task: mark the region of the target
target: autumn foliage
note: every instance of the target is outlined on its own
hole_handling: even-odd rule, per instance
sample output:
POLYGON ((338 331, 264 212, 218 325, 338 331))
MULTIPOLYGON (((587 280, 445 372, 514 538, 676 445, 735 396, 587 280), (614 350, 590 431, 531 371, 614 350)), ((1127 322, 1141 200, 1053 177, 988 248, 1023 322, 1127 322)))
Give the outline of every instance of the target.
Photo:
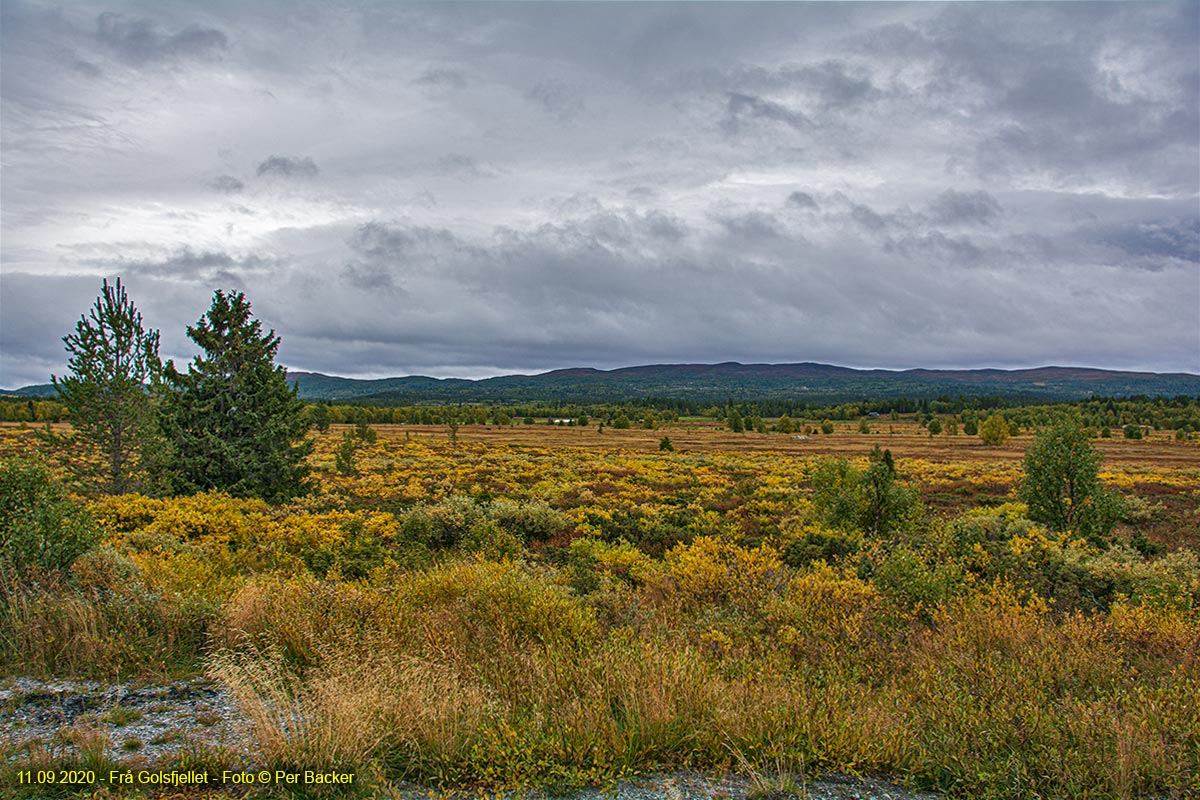
MULTIPOLYGON (((394 428, 354 440, 353 471, 338 464, 344 431, 316 435, 308 462, 315 489, 280 505, 213 492, 168 498, 128 495, 74 500, 98 542, 51 578, 6 569, 0 588, 2 667, 11 674, 168 677, 204 671, 230 687, 249 721, 255 755, 272 768, 352 768, 376 789, 403 780, 440 785, 568 787, 666 767, 720 768, 785 761, 809 770, 882 772, 963 798, 1182 796, 1200 772, 1195 696, 1200 695, 1200 558, 1183 546, 1148 557, 1127 544, 1128 526, 1103 540, 1033 521, 1017 496, 1022 466, 1012 461, 964 463, 873 456, 842 461, 720 450, 701 452, 484 443, 394 428), (935 513, 920 501, 965 488, 984 497, 1001 485, 1000 501, 935 513)), ((1108 490, 1136 497, 1135 488, 1154 485, 1196 495, 1200 471, 1124 469, 1096 473, 1108 490)), ((29 433, 9 429, 0 440, 9 454, 36 448, 29 433)))

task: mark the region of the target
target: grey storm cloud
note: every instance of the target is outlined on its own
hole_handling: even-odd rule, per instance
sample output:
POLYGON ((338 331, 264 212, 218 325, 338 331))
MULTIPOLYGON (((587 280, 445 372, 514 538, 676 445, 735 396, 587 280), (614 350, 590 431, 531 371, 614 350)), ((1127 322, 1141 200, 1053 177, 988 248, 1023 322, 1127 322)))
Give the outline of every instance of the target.
POLYGON ((106 12, 99 15, 96 21, 96 36, 98 40, 113 50, 122 58, 135 64, 183 58, 210 56, 225 49, 228 43, 226 35, 220 30, 192 25, 172 34, 161 32, 152 21, 144 18, 130 18, 118 13, 106 12))
POLYGON ((742 87, 747 92, 787 92, 802 96, 813 105, 828 110, 860 105, 885 97, 886 93, 874 84, 870 69, 864 65, 853 65, 841 60, 830 59, 821 63, 799 67, 787 66, 776 69, 753 68, 740 70, 721 76, 719 83, 727 82, 742 87))
POLYGON ((1001 206, 993 196, 984 191, 962 192, 951 189, 947 189, 938 195, 930 205, 929 211, 934 221, 941 224, 976 223, 988 223, 1001 213, 1001 206))
POLYGON ((688 226, 684 221, 667 212, 659 210, 652 210, 646 214, 642 222, 645 230, 654 237, 671 241, 680 241, 688 235, 688 226))
POLYGON ((888 216, 879 213, 868 205, 855 203, 850 207, 850 215, 853 220, 861 226, 871 231, 880 231, 888 227, 890 223, 888 216))
POLYGON ((795 73, 795 79, 815 91, 826 106, 839 107, 862 103, 881 95, 881 91, 876 88, 868 74, 853 74, 844 63, 830 60, 815 67, 806 68, 795 73))
POLYGON ((97 65, 91 62, 83 60, 78 60, 71 67, 80 74, 90 78, 100 78, 103 74, 103 70, 97 65))
POLYGON ((968 238, 949 236, 939 230, 923 234, 903 236, 895 240, 888 241, 884 246, 884 252, 894 252, 909 258, 930 258, 945 259, 965 265, 985 266, 986 253, 968 238))
POLYGON ((578 90, 571 87, 561 81, 553 80, 546 80, 538 83, 526 92, 526 97, 548 112, 567 119, 574 117, 583 110, 584 102, 578 90))
POLYGON ((158 257, 141 259, 116 258, 112 259, 94 259, 85 263, 108 274, 141 276, 179 280, 193 283, 197 282, 214 283, 238 288, 243 285, 248 275, 266 270, 271 264, 271 260, 257 255, 236 256, 220 251, 193 251, 190 247, 184 246, 158 257))
POLYGON ((726 114, 723 125, 727 131, 734 132, 740 130, 746 120, 764 120, 781 123, 795 129, 803 129, 809 127, 812 123, 805 114, 797 110, 791 109, 780 103, 740 92, 734 92, 729 94, 726 106, 726 114))
POLYGON ((854 366, 1032 366, 1048 363, 1200 371, 1200 64, 1200 5, 1195 1, 1076 3, 501 4, 398 4, 374 0, 336 6, 257 3, 7 0, 0 7, 0 146, 5 178, 0 184, 0 387, 40 382, 66 365, 60 338, 94 299, 103 277, 123 276, 148 323, 162 330, 165 357, 190 357, 184 329, 202 314, 216 288, 245 290, 264 324, 282 335, 280 359, 295 368, 358 376, 426 373, 463 376, 670 361, 823 361, 854 366))
POLYGON ((476 157, 459 153, 450 153, 438 158, 436 164, 439 171, 447 175, 472 178, 488 178, 498 176, 498 171, 494 167, 480 162, 476 157))
POLYGON ((819 210, 820 206, 815 199, 810 193, 799 191, 794 191, 787 197, 787 203, 792 206, 803 209, 819 210))
POLYGON ((431 68, 424 71, 416 80, 418 84, 456 89, 463 89, 468 84, 465 75, 459 70, 440 68, 431 68))
POLYGON ((346 281, 354 288, 370 292, 383 290, 390 292, 396 290, 398 277, 395 269, 385 265, 351 261, 342 268, 342 274, 346 281))
POLYGON ((277 176, 287 178, 314 178, 319 174, 319 170, 312 157, 295 157, 272 155, 258 165, 256 172, 257 176, 277 176))
POLYGON ((1101 235, 1098 239, 1103 243, 1118 248, 1122 253, 1141 259, 1149 259, 1150 263, 1160 268, 1174 262, 1189 265, 1200 264, 1200 217, 1188 220, 1166 221, 1147 221, 1133 225, 1122 225, 1101 235))
POLYGON ((245 187, 244 183, 240 180, 232 176, 226 175, 220 175, 212 181, 211 186, 216 190, 223 193, 236 193, 242 191, 245 187))
POLYGON ((373 221, 359 226, 347 240, 348 246, 358 254, 376 259, 398 260, 406 257, 419 248, 427 252, 434 248, 460 248, 464 244, 448 230, 419 226, 410 226, 373 221))
POLYGON ((759 240, 775 238, 780 235, 775 218, 769 214, 759 211, 754 211, 720 218, 720 222, 731 235, 751 240, 759 240))

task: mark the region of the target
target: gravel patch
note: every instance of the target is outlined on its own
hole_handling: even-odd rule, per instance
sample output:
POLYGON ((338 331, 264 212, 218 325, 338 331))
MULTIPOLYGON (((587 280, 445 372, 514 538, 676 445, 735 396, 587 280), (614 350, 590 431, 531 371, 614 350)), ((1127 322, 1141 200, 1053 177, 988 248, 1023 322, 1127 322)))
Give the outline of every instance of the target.
POLYGON ((467 790, 444 792, 415 787, 402 788, 394 797, 398 800, 479 800, 484 797, 500 800, 746 800, 750 797, 760 800, 904 800, 940 800, 941 796, 933 793, 909 790, 887 780, 828 773, 817 779, 802 781, 797 778, 789 792, 781 789, 770 791, 772 785, 771 776, 765 776, 766 787, 759 786, 750 778, 738 775, 715 777, 693 772, 676 772, 667 774, 652 774, 619 781, 615 786, 574 790, 564 794, 554 794, 541 791, 490 794, 467 790))
POLYGON ((140 687, 67 680, 40 680, 25 677, 5 680, 0 686, 0 736, 9 752, 29 746, 41 747, 58 756, 69 756, 87 748, 95 753, 103 744, 105 756, 116 761, 153 762, 198 747, 209 749, 220 748, 245 751, 247 741, 243 723, 228 692, 214 682, 203 679, 140 687))

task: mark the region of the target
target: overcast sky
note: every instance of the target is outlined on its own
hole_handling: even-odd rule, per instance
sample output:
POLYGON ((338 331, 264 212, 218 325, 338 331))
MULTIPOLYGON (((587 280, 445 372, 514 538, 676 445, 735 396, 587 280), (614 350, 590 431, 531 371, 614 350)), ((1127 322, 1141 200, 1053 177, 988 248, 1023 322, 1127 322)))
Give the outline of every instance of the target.
POLYGON ((347 2, 40 2, 2 0, 0 386, 12 388, 65 372, 62 338, 95 299, 103 278, 120 276, 150 326, 162 329, 162 355, 187 360, 195 351, 186 335, 219 288, 244 291, 259 318, 283 337, 279 360, 290 368, 361 377, 413 374, 472 377, 574 366, 610 367, 658 362, 820 362, 884 368, 1069 365, 1200 373, 1200 3, 430 4, 347 2))

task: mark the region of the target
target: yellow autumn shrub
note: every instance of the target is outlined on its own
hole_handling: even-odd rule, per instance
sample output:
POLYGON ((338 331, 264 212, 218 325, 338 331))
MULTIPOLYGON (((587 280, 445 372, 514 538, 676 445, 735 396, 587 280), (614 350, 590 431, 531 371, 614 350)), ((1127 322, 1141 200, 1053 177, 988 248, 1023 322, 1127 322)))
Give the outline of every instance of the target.
POLYGON ((409 574, 389 589, 395 613, 405 627, 432 649, 479 652, 495 649, 536 645, 576 647, 592 640, 599 630, 594 612, 548 575, 540 574, 517 562, 459 561, 436 566, 426 571, 409 574))
POLYGON ((662 571, 660 564, 624 539, 610 542, 590 537, 582 537, 571 542, 569 549, 577 558, 594 560, 598 572, 634 586, 641 585, 659 576, 662 571))
POLYGON ((728 603, 747 611, 758 609, 770 598, 779 594, 787 583, 787 573, 778 552, 767 544, 748 549, 723 539, 704 536, 690 543, 678 545, 667 553, 664 560, 666 569, 673 580, 675 596, 685 609, 693 609, 703 605, 728 603))
POLYGON ((867 640, 881 611, 881 596, 873 584, 845 571, 834 568, 818 560, 791 580, 783 594, 775 598, 765 607, 764 612, 768 627, 795 658, 823 658, 840 650, 868 646, 867 640))

